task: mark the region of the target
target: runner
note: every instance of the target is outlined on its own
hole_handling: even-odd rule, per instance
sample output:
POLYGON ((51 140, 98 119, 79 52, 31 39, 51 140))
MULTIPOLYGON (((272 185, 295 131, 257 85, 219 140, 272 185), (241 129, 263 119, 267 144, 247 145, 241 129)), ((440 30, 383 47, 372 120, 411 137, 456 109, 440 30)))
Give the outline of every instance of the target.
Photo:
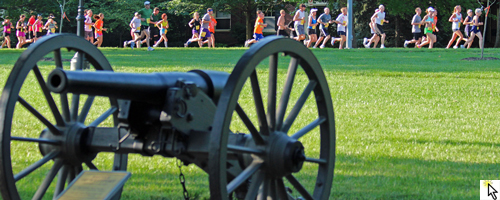
MULTIPOLYGON (((465 46, 469 45, 468 44, 473 42, 476 34, 479 40, 479 48, 483 49, 483 41, 482 43, 483 38, 481 33, 479 27, 483 25, 483 22, 480 21, 480 17, 482 13, 482 10, 479 8, 478 7, 475 11, 475 15, 472 22, 471 35, 467 42, 463 45, 465 46)), ((470 44, 468 47, 469 50, 470 46, 470 44)))
POLYGON ((452 38, 449 42, 446 48, 446 49, 450 48, 454 41, 456 40, 457 36, 459 37, 454 47, 452 48, 456 49, 459 47, 458 46, 462 40, 468 41, 466 40, 465 40, 463 35, 461 31, 460 30, 461 24, 463 21, 461 11, 461 7, 460 5, 456 5, 454 9, 454 13, 450 16, 449 21, 450 22, 452 22, 452 27, 453 33, 452 38))
POLYGON ((37 19, 34 24, 33 27, 35 35, 34 38, 34 42, 35 42, 44 35, 43 30, 43 19, 42 15, 39 14, 37 17, 37 19))
MULTIPOLYGON (((373 36, 369 39, 365 38, 364 37, 363 44, 365 47, 366 48, 370 48, 372 42, 373 44, 374 42, 374 47, 375 49, 377 45, 380 40, 380 36, 377 33, 377 27, 375 21, 372 21, 372 19, 369 23, 370 31, 372 35, 373 36)), ((375 13, 379 12, 379 9, 377 9, 376 8, 375 13)))
POLYGON ((324 8, 324 13, 319 16, 318 18, 318 22, 320 25, 320 29, 319 27, 320 32, 320 36, 317 41, 314 47, 315 48, 323 41, 322 46, 321 44, 320 48, 323 49, 330 38, 331 37, 328 28, 330 23, 332 23, 330 12, 330 9, 327 7, 324 8))
POLYGON ((159 14, 160 10, 157 6, 153 10, 153 14, 151 15, 151 19, 149 24, 150 28, 150 32, 151 38, 154 44, 154 41, 157 41, 161 39, 160 28, 157 24, 158 21, 162 20, 162 15, 159 14))
MULTIPOLYGON (((463 23, 465 25, 466 25, 464 30, 465 34, 466 35, 464 35, 466 39, 465 40, 467 41, 469 37, 470 39, 471 30, 471 26, 474 15, 473 11, 472 9, 468 9, 467 12, 468 16, 465 19, 463 23)), ((468 47, 469 49, 473 42, 473 41, 471 41, 468 45, 468 47)), ((465 45, 461 45, 461 48, 465 48, 465 45)))
POLYGON ((337 33, 340 37, 338 38, 332 37, 332 41, 331 42, 332 46, 334 46, 334 43, 338 41, 340 42, 339 47, 339 49, 343 49, 344 45, 344 44, 346 41, 346 26, 348 22, 347 21, 347 9, 348 8, 344 7, 340 9, 342 13, 337 17, 337 19, 333 21, 336 23, 337 23, 337 33))
POLYGON ((97 45, 97 47, 101 47, 103 40, 103 35, 102 30, 107 31, 107 29, 105 28, 103 28, 103 21, 104 17, 103 13, 99 13, 99 15, 95 15, 94 18, 96 21, 93 27, 95 28, 95 38, 98 40, 92 44, 97 45))
POLYGON ((167 30, 169 28, 169 24, 167 18, 167 14, 165 13, 164 12, 161 16, 161 20, 157 21, 156 27, 160 27, 160 35, 161 35, 159 40, 155 43, 154 47, 157 47, 160 43, 160 42, 164 41, 165 48, 169 47, 168 46, 168 40, 166 36, 167 30))
MULTIPOLYGON (((152 12, 153 12, 151 8, 150 10, 150 3, 149 1, 145 1, 144 4, 145 7, 138 11, 142 18, 141 19, 141 26, 140 31, 141 29, 141 36, 143 31, 146 36, 146 39, 141 43, 146 43, 148 48, 148 51, 153 51, 154 49, 150 47, 150 41, 149 43, 150 38, 150 34, 149 25, 151 18, 152 12)), ((137 47, 140 48, 140 46, 137 47)))
MULTIPOLYGON (((199 34, 201 26, 201 22, 199 18, 199 14, 200 13, 196 12, 193 14, 193 18, 188 24, 192 29, 192 38, 189 39, 184 45, 184 47, 188 47, 191 42, 191 40, 197 39, 199 36, 199 34)), ((198 41, 198 44, 201 48, 202 46, 201 41, 198 41)))
POLYGON ((426 41, 424 41, 419 45, 416 46, 419 48, 423 47, 421 46, 429 45, 429 49, 433 48, 433 45, 436 41, 436 37, 433 33, 434 21, 434 17, 435 9, 431 7, 430 7, 426 10, 427 16, 426 14, 422 20, 422 23, 426 25, 425 26, 424 33, 427 37, 426 41))
POLYGON ((134 34, 134 37, 131 38, 133 39, 129 41, 125 41, 123 46, 124 46, 125 49, 129 44, 131 45, 131 49, 133 49, 137 42, 138 47, 142 38, 145 37, 145 32, 141 31, 141 28, 144 26, 141 26, 141 15, 139 12, 135 12, 137 13, 134 13, 134 17, 129 24, 134 34))
POLYGON ((253 34, 254 39, 252 39, 245 41, 245 47, 248 47, 249 45, 257 42, 264 38, 262 30, 265 28, 263 27, 267 27, 267 23, 266 25, 263 21, 264 17, 264 13, 261 11, 259 10, 256 12, 258 17, 257 18, 254 27, 254 36, 253 34))
POLYGON ((11 22, 8 16, 7 16, 2 23, 4 30, 3 29, 4 40, 0 47, 1 49, 6 43, 9 50, 11 47, 11 41, 10 36, 13 29, 15 28, 11 22))
POLYGON ((206 37, 209 41, 208 42, 208 47, 210 48, 213 43, 211 40, 212 40, 211 33, 209 30, 209 25, 211 21, 211 17, 213 13, 213 9, 208 7, 207 12, 203 17, 202 20, 202 27, 199 34, 199 37, 195 39, 192 39, 189 41, 194 42, 203 41, 206 37))
POLYGON ((381 47, 379 48, 385 48, 385 44, 384 46, 386 35, 383 29, 383 24, 385 23, 389 23, 389 21, 384 19, 386 15, 385 12, 385 7, 384 5, 380 5, 379 7, 379 11, 374 14, 371 19, 372 22, 373 20, 376 24, 376 28, 375 30, 377 34, 381 36, 381 47))
POLYGON ((31 15, 28 21, 28 25, 27 23, 28 29, 28 34, 27 38, 26 43, 31 43, 35 41, 34 31, 33 26, 36 20, 36 19, 35 15, 31 15))
MULTIPOLYGON (((209 30, 211 33, 212 48, 216 47, 215 46, 215 27, 217 24, 217 22, 215 18, 215 15, 212 11, 211 18, 211 22, 209 24, 209 30)), ((207 41, 203 42, 205 43, 209 42, 207 41)))
POLYGON ((92 43, 94 43, 94 36, 92 28, 94 24, 92 21, 92 20, 93 13, 91 9, 87 10, 84 23, 85 23, 85 39, 92 43))
POLYGON ((17 32, 16 30, 16 35, 18 39, 18 44, 17 42, 16 49, 17 49, 21 48, 26 42, 26 35, 25 37, 26 31, 26 23, 24 22, 25 16, 23 13, 20 17, 19 21, 17 22, 16 26, 17 32))
POLYGON ((409 41, 405 39, 404 48, 407 48, 407 45, 410 44, 415 44, 415 47, 421 43, 422 41, 421 24, 422 19, 420 18, 421 11, 420 7, 417 7, 415 10, 416 13, 413 18, 411 23, 412 27, 413 39, 409 41))
POLYGON ((283 36, 287 37, 289 36, 286 31, 287 27, 285 24, 286 19, 285 18, 286 13, 285 10, 280 10, 280 16, 277 23, 278 29, 277 35, 279 36, 283 36))
POLYGON ((50 15, 49 13, 48 20, 44 26, 44 29, 48 30, 47 31, 47 35, 55 34, 58 27, 57 28, 57 23, 54 19, 54 17, 52 13, 50 15))
POLYGON ((317 12, 317 9, 314 8, 310 10, 310 13, 308 21, 309 21, 308 31, 310 39, 307 44, 308 49, 310 46, 311 48, 311 44, 316 42, 317 40, 316 27, 318 24, 316 16, 317 12))
POLYGON ((377 34, 376 33, 376 23, 372 22, 370 22, 369 24, 371 35, 372 33, 372 38, 369 39, 365 38, 364 39, 363 44, 365 47, 366 48, 370 48, 372 42, 374 44, 373 48, 376 48, 377 45, 380 40, 380 36, 377 34))
POLYGON ((295 27, 294 29, 295 29, 297 36, 296 40, 300 42, 300 41, 305 40, 305 32, 304 28, 305 20, 305 15, 304 10, 305 12, 306 7, 304 4, 301 4, 300 3, 299 8, 293 18, 294 23, 295 27))

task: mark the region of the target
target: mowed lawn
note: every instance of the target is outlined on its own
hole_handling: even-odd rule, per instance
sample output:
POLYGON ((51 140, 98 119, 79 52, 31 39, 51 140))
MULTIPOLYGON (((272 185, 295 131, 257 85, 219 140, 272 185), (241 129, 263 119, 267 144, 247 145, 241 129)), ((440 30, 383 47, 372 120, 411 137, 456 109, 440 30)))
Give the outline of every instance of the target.
MULTIPOLYGON (((421 49, 389 49, 353 49, 349 50, 327 49, 313 49, 326 74, 334 104, 337 140, 336 163, 330 199, 475 199, 479 198, 480 180, 500 180, 500 139, 500 61, 462 61, 462 57, 479 57, 480 49, 435 50, 421 49)), ((230 72, 246 49, 240 48, 201 49, 195 48, 159 48, 149 53, 144 48, 139 50, 103 48, 105 54, 115 71, 140 73, 178 71, 188 71, 194 69, 204 69, 230 72)), ((122 199, 182 199, 182 189, 178 178, 179 172, 174 159, 130 155, 128 167, 133 176, 126 184, 122 199)), ((209 199, 207 175, 195 166, 183 167, 189 193, 196 199, 209 199)), ((0 77, 2 87, 14 64, 22 51, 1 49, 0 54, 0 77)), ((485 57, 500 57, 500 49, 485 49, 485 57)), ((280 77, 285 75, 287 66, 285 62, 279 68, 280 77)), ((53 67, 41 65, 42 73, 48 74, 53 67)), ((258 73, 266 73, 267 69, 261 66, 258 73)), ((307 111, 299 114, 307 116, 307 111)), ((309 179, 314 180, 314 172, 309 179)))

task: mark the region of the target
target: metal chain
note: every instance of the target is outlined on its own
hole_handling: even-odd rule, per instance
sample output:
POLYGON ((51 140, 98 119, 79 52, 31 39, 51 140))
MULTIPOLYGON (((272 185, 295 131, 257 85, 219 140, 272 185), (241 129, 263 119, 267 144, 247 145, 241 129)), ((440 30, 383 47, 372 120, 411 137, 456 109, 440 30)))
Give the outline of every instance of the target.
POLYGON ((185 181, 185 177, 183 173, 182 172, 182 168, 183 164, 181 160, 177 159, 177 163, 179 170, 180 174, 179 175, 180 184, 181 184, 183 188, 183 192, 184 198, 185 200, 189 200, 190 198, 189 199, 189 194, 186 188, 185 181))

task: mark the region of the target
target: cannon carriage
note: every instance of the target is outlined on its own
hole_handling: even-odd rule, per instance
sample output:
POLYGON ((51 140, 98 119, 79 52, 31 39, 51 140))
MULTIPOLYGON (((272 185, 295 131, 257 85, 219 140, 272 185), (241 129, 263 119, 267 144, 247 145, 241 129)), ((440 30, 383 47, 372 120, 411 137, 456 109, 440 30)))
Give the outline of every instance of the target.
MULTIPOLYGON (((16 199, 27 198, 40 199, 50 197, 59 198, 82 171, 91 170, 127 171, 128 154, 139 154, 146 156, 158 155, 181 160, 184 164, 195 164, 209 175, 210 199, 295 199, 299 197, 306 199, 328 199, 332 185, 335 160, 335 123, 331 96, 325 76, 318 61, 309 49, 294 40, 277 37, 269 37, 254 45, 241 57, 231 73, 202 70, 145 74, 121 73, 113 72, 111 65, 100 51, 88 42, 77 36, 69 34, 46 36, 22 53, 6 82, 0 101, 0 190, 3 199, 16 199), (44 128, 31 130, 26 134, 16 118, 17 112, 29 112, 44 128), (85 64, 81 59, 77 64, 77 70, 70 70, 61 57, 63 49, 77 53, 87 61, 91 70, 81 70, 85 64), (100 152, 108 152, 114 155, 111 169, 100 169, 92 162, 100 152), (109 109, 96 111, 97 117, 89 121, 88 116, 97 97, 105 98, 109 103, 109 109), (46 56, 52 56, 54 69, 45 79, 38 64, 46 56), (38 159, 26 161, 19 151, 24 148, 29 148, 40 155, 38 159), (308 181, 303 181, 294 175, 303 171, 306 164, 314 167, 308 181), (40 99, 47 105, 43 111, 32 106, 30 99, 40 99), (37 85, 39 91, 30 95, 22 92, 27 85, 37 85), (299 115, 311 115, 314 120, 303 123, 294 123, 299 115), (22 184, 38 178, 40 183, 35 189, 25 188, 22 184), (298 74, 303 75, 305 85, 299 86, 294 81, 298 74), (269 63, 263 74, 258 68, 264 60, 269 63), (288 69, 286 77, 278 78, 278 70, 288 69), (314 112, 301 111, 306 105, 314 107, 314 112), (292 90, 299 90, 297 99, 291 98, 292 90), (319 141, 319 147, 301 139, 319 141), (43 177, 35 175, 34 171, 43 171, 43 177), (103 126, 103 121, 111 119, 112 123, 103 126), (250 96, 241 94, 246 89, 251 92, 250 96), (240 104, 251 102, 252 106, 240 104)), ((120 199, 121 190, 114 194, 113 199, 120 199)))

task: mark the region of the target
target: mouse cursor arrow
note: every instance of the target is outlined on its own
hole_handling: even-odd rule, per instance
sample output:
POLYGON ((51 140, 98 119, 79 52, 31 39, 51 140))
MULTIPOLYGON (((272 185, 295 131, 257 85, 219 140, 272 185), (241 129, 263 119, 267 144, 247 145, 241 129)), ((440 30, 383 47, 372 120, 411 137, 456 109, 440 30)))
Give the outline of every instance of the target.
POLYGON ((499 193, 491 186, 492 185, 488 183, 488 196, 493 196, 491 197, 495 200, 497 200, 497 197, 495 193, 499 193))

